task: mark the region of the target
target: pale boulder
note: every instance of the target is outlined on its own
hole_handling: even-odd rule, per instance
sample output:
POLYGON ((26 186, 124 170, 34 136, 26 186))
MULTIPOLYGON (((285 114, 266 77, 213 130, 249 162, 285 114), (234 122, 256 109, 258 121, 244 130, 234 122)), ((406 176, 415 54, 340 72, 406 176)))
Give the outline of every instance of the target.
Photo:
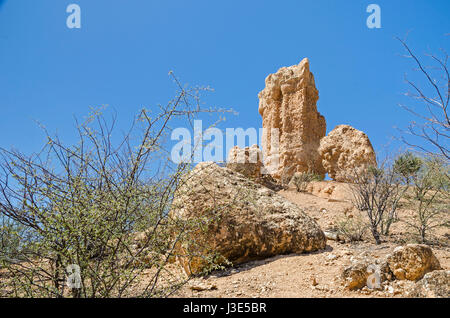
POLYGON ((220 167, 210 162, 205 162, 197 165, 187 177, 175 196, 174 203, 174 209, 170 214, 172 218, 186 220, 202 218, 210 222, 205 230, 192 233, 192 239, 196 244, 185 244, 179 247, 178 259, 188 274, 197 274, 202 272, 206 265, 204 257, 211 251, 217 252, 216 258, 224 265, 227 259, 232 265, 282 254, 309 252, 325 248, 326 238, 318 224, 298 207, 273 191, 229 169, 220 167))
POLYGON ((420 244, 407 244, 409 245, 397 247, 387 259, 390 270, 391 270, 396 278, 400 280, 410 280, 415 281, 420 279, 427 273, 432 271, 441 269, 440 263, 429 246, 420 244))
POLYGON ((227 168, 242 174, 247 177, 252 179, 256 179, 261 177, 263 171, 262 155, 261 151, 257 145, 253 145, 252 147, 241 148, 237 146, 233 147, 229 152, 227 162, 227 168))
POLYGON ((353 176, 372 165, 376 165, 376 156, 371 143, 368 137, 365 133, 347 125, 339 125, 320 141, 320 146, 318 151, 322 159, 322 164, 325 170, 334 181, 345 182, 351 181, 353 176))

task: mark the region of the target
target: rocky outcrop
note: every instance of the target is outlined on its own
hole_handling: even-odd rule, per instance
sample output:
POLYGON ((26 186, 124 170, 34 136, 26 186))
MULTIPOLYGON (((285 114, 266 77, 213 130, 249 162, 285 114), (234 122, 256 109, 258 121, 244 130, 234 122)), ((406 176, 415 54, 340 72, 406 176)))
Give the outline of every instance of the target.
POLYGON ((173 218, 184 220, 205 220, 206 229, 192 233, 192 240, 195 244, 186 243, 179 247, 179 260, 188 274, 196 274, 203 271, 205 264, 205 256, 211 251, 217 252, 216 259, 223 263, 227 260, 233 264, 237 264, 281 254, 308 252, 325 248, 326 239, 324 234, 316 222, 295 205, 273 191, 258 184, 238 173, 210 162, 205 162, 197 165, 193 170, 184 180, 174 199, 174 208, 169 215, 173 218))
POLYGON ((296 172, 313 172, 317 174, 324 175, 320 157, 317 151, 322 137, 326 135, 326 125, 325 118, 317 111, 318 91, 315 86, 314 77, 309 68, 309 61, 305 58, 297 65, 281 68, 275 73, 268 76, 265 81, 265 89, 259 93, 259 112, 263 119, 264 134, 262 143, 264 155, 264 163, 274 178, 279 180, 283 177, 290 177, 296 172), (276 134, 278 134, 279 144, 276 143, 276 134))
POLYGON ((420 280, 416 283, 413 289, 409 295, 410 297, 433 298, 450 298, 450 271, 442 270, 437 270, 430 273, 428 273, 420 280))
POLYGON ((227 164, 227 168, 240 173, 249 178, 253 179, 257 179, 261 177, 262 173, 263 166, 262 159, 262 152, 256 144, 251 147, 241 148, 237 146, 233 147, 230 151, 228 155, 227 164))
POLYGON ((283 186, 276 181, 267 171, 264 167, 262 160, 262 152, 256 144, 251 147, 241 148, 236 146, 231 149, 230 150, 227 161, 227 168, 239 173, 255 182, 275 191, 283 190, 283 186))
POLYGON ((351 176, 358 173, 364 169, 371 165, 376 165, 376 156, 374 150, 368 137, 365 133, 347 125, 339 125, 320 141, 319 153, 322 159, 322 164, 329 177, 336 181, 345 182, 351 181, 351 176))
POLYGON ((420 244, 407 244, 409 245, 397 247, 387 259, 390 270, 392 271, 397 280, 411 280, 415 281, 420 279, 428 272, 441 269, 440 263, 429 246, 420 244))
POLYGON ((265 88, 259 94, 259 112, 263 119, 263 138, 262 142, 264 157, 264 164, 275 179, 283 181, 288 180, 297 172, 310 172, 323 176, 327 173, 333 180, 343 182, 351 181, 349 175, 356 173, 370 165, 376 164, 376 157, 372 146, 366 134, 347 125, 338 126, 326 136, 326 119, 317 111, 318 91, 315 85, 314 77, 309 68, 309 61, 305 58, 297 65, 281 68, 275 73, 268 76, 265 81, 265 88))
POLYGON ((355 290, 363 288, 366 286, 370 289, 378 289, 390 281, 398 282, 407 280, 412 281, 418 281, 423 277, 422 281, 417 282, 412 297, 434 297, 433 294, 439 295, 448 294, 448 284, 450 271, 439 271, 441 268, 440 264, 430 247, 426 245, 416 244, 409 244, 404 246, 400 246, 394 249, 393 253, 382 259, 366 256, 359 258, 352 258, 352 262, 349 266, 343 267, 341 274, 342 283, 344 287, 350 290, 355 290))

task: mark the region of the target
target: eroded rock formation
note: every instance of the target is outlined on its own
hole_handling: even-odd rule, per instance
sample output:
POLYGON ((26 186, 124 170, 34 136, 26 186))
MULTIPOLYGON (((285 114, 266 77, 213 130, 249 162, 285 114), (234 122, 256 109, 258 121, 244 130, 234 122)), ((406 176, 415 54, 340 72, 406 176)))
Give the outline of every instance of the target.
POLYGON ((237 146, 233 147, 230 151, 228 155, 227 164, 227 168, 240 173, 249 178, 254 179, 260 178, 262 174, 263 163, 262 162, 262 152, 256 144, 251 147, 241 148, 237 146))
POLYGON ((262 152, 256 144, 250 147, 241 148, 237 146, 233 147, 229 152, 227 162, 227 168, 239 173, 255 182, 275 191, 280 191, 283 187, 268 173, 263 164, 263 157, 262 152))
POLYGON ((287 180, 297 172, 313 172, 323 177, 326 172, 334 181, 349 182, 349 173, 354 173, 370 165, 376 164, 376 157, 372 146, 366 134, 347 125, 338 126, 326 136, 326 119, 317 111, 318 91, 315 85, 314 77, 309 68, 309 61, 305 58, 297 65, 281 68, 275 73, 268 76, 265 81, 265 89, 259 93, 259 112, 263 118, 263 125, 264 131, 262 143, 264 156, 264 164, 275 179, 280 180, 287 180))
POLYGON ((322 164, 329 177, 336 181, 343 182, 351 181, 351 177, 371 165, 376 165, 376 156, 374 150, 368 137, 365 133, 347 125, 339 125, 320 141, 319 153, 322 159, 322 164))
POLYGON ((436 297, 446 297, 442 295, 448 294, 448 284, 450 271, 441 270, 440 263, 429 246, 420 244, 409 244, 404 246, 400 246, 394 249, 394 251, 383 259, 371 256, 352 257, 352 264, 343 268, 341 274, 342 282, 345 288, 352 290, 360 289, 366 286, 372 289, 382 288, 383 282, 389 281, 404 280, 417 281, 413 293, 409 296, 416 297, 435 297, 433 295, 441 295, 436 297))
POLYGON ((171 217, 186 220, 200 218, 211 221, 206 231, 198 231, 192 234, 196 245, 180 245, 179 260, 188 274, 196 274, 201 272, 206 264, 202 256, 206 256, 210 250, 218 253, 218 259, 226 259, 234 264, 260 259, 280 254, 305 252, 323 249, 326 244, 326 237, 316 222, 295 205, 273 191, 254 182, 240 174, 229 169, 220 167, 210 162, 205 162, 197 165, 187 177, 177 193, 173 204, 175 208, 171 213, 171 217))
POLYGON ((265 81, 265 88, 259 94, 259 112, 263 119, 264 134, 262 143, 264 155, 264 163, 274 178, 279 179, 285 176, 291 176, 296 172, 313 172, 323 175, 323 170, 318 150, 320 139, 326 135, 326 124, 325 119, 317 110, 316 104, 319 97, 315 84, 314 77, 309 68, 309 62, 306 57, 297 65, 281 68, 275 73, 268 76, 265 81), (276 146, 274 135, 272 129, 278 129, 279 144, 276 146))

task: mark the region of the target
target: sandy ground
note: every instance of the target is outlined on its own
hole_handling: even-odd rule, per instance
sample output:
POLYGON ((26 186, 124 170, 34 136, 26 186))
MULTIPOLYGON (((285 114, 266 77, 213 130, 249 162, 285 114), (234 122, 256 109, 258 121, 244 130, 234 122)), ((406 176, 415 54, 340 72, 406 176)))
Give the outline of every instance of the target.
MULTIPOLYGON (((311 253, 300 254, 282 255, 263 260, 251 262, 221 271, 214 272, 206 277, 193 279, 181 289, 175 293, 172 297, 215 298, 268 298, 353 297, 408 297, 408 292, 415 283, 408 281, 396 281, 383 283, 383 290, 375 291, 370 290, 366 287, 357 291, 351 291, 344 289, 341 278, 342 269, 346 266, 350 265, 353 258, 359 258, 367 256, 376 260, 383 260, 398 246, 407 243, 407 229, 403 223, 399 222, 392 226, 391 235, 383 238, 382 244, 376 245, 369 232, 365 234, 363 241, 356 242, 347 242, 328 240, 326 249, 311 253)), ((347 185, 329 181, 313 182, 306 193, 298 193, 294 189, 284 190, 279 193, 287 199, 301 207, 305 212, 316 220, 323 230, 327 231, 334 228, 344 216, 356 217, 358 213, 351 203, 347 185)), ((443 269, 450 270, 450 247, 448 230, 442 230, 437 233, 442 244, 431 246, 443 269)), ((184 276, 180 267, 175 264, 170 264, 171 271, 177 279, 184 276)), ((153 270, 147 270, 139 281, 144 285, 148 282, 153 270)), ((401 218, 411 212, 406 210, 399 210, 399 217, 401 218)))
MULTIPOLYGON (((385 283, 382 291, 372 291, 366 287, 358 291, 344 290, 340 276, 344 267, 351 264, 351 258, 369 256, 382 260, 396 247, 406 242, 404 238, 406 229, 400 222, 393 225, 391 237, 383 238, 382 245, 375 245, 369 233, 364 237, 364 241, 359 242, 347 243, 328 240, 326 250, 312 253, 285 255, 248 263, 222 271, 215 272, 207 277, 195 279, 177 293, 175 297, 241 297, 246 298, 269 297, 406 297, 414 282, 406 281, 397 281, 385 283)), ((292 189, 281 191, 280 194, 301 207, 308 214, 317 220, 322 229, 326 230, 334 227, 344 215, 358 213, 352 207, 345 184, 324 181, 312 184, 308 189, 309 193, 299 193, 292 189)), ((450 269, 450 249, 445 241, 445 233, 440 232, 440 237, 444 238, 444 245, 433 245, 434 252, 444 269, 450 269)), ((400 210, 399 216, 408 212, 400 210)))

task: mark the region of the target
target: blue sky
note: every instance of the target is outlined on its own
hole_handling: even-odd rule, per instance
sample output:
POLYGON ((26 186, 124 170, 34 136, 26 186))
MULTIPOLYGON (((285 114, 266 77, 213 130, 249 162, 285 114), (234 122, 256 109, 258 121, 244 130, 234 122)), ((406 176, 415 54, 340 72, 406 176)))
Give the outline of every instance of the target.
POLYGON ((163 1, 141 0, 114 1, 104 0, 0 0, 0 146, 8 148, 13 146, 27 152, 38 150, 44 139, 34 120, 42 121, 52 131, 57 131, 69 140, 73 134, 73 115, 82 116, 88 113, 91 106, 108 105, 116 110, 119 117, 119 128, 125 129, 136 112, 144 106, 151 108, 170 99, 175 90, 167 74, 172 69, 181 81, 194 85, 209 85, 216 90, 205 99, 206 106, 233 107, 240 116, 227 116, 226 127, 261 127, 261 118, 258 113, 258 92, 263 89, 265 77, 281 67, 296 64, 305 57, 309 58, 320 96, 317 109, 327 118, 327 132, 339 124, 349 124, 367 133, 377 151, 382 151, 388 143, 391 150, 402 144, 390 140, 399 133, 393 126, 406 127, 411 117, 396 105, 406 100, 402 95, 407 89, 403 79, 405 72, 411 73, 412 62, 400 56, 405 52, 394 36, 408 37, 408 43, 420 54, 448 47, 450 27, 450 1, 373 0, 255 1, 167 0, 163 1), (81 6, 83 27, 79 30, 66 28, 66 7, 73 2, 81 6), (374 2, 381 7, 382 29, 368 29, 366 7, 374 2))

